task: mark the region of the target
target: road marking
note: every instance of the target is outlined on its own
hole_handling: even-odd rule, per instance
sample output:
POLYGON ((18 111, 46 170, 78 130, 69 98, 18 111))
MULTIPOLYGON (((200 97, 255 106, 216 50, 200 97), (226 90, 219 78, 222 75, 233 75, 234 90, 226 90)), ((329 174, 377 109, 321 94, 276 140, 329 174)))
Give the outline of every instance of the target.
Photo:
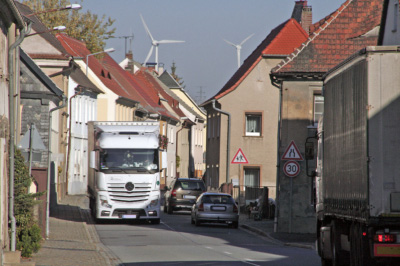
POLYGON ((226 251, 223 253, 230 255, 232 255, 232 253, 226 251))

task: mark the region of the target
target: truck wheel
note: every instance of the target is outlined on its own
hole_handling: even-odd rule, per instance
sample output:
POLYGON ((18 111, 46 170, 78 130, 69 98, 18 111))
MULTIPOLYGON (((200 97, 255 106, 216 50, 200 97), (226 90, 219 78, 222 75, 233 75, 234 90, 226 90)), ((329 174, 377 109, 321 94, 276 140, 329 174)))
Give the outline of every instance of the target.
POLYGON ((335 266, 343 266, 348 265, 349 258, 348 257, 347 252, 343 251, 341 247, 341 234, 344 229, 345 226, 347 226, 336 221, 332 221, 331 229, 331 233, 332 261, 332 265, 335 266))

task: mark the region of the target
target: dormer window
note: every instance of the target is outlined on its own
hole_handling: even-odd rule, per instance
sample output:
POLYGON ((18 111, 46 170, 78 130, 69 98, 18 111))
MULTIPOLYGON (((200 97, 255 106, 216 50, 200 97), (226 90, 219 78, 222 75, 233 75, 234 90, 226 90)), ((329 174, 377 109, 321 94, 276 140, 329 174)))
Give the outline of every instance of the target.
POLYGON ((104 77, 105 77, 105 75, 104 70, 101 70, 101 76, 104 77))

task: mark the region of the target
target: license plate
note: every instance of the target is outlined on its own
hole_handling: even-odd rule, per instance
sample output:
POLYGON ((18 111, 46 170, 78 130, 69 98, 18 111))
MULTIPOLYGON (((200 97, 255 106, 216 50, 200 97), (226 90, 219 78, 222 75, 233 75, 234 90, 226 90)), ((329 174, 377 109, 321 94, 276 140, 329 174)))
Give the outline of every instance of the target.
POLYGON ((374 247, 374 255, 378 257, 400 257, 400 245, 398 244, 375 244, 374 247))
POLYGON ((226 209, 226 207, 220 206, 215 206, 211 207, 211 210, 216 211, 225 211, 226 209))
POLYGON ((122 215, 122 219, 136 219, 137 217, 137 215, 135 214, 131 214, 129 215, 122 215))
POLYGON ((190 195, 183 195, 183 198, 186 199, 196 199, 196 196, 190 195))

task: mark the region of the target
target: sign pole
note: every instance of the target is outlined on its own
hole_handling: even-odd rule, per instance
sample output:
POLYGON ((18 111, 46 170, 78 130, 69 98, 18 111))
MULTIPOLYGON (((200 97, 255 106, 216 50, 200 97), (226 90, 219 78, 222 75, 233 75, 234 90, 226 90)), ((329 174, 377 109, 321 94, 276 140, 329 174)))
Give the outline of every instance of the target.
POLYGON ((240 201, 241 197, 241 171, 240 173, 241 168, 241 164, 238 164, 239 168, 238 176, 239 180, 239 194, 238 198, 239 216, 241 211, 240 209, 241 199, 240 201))

